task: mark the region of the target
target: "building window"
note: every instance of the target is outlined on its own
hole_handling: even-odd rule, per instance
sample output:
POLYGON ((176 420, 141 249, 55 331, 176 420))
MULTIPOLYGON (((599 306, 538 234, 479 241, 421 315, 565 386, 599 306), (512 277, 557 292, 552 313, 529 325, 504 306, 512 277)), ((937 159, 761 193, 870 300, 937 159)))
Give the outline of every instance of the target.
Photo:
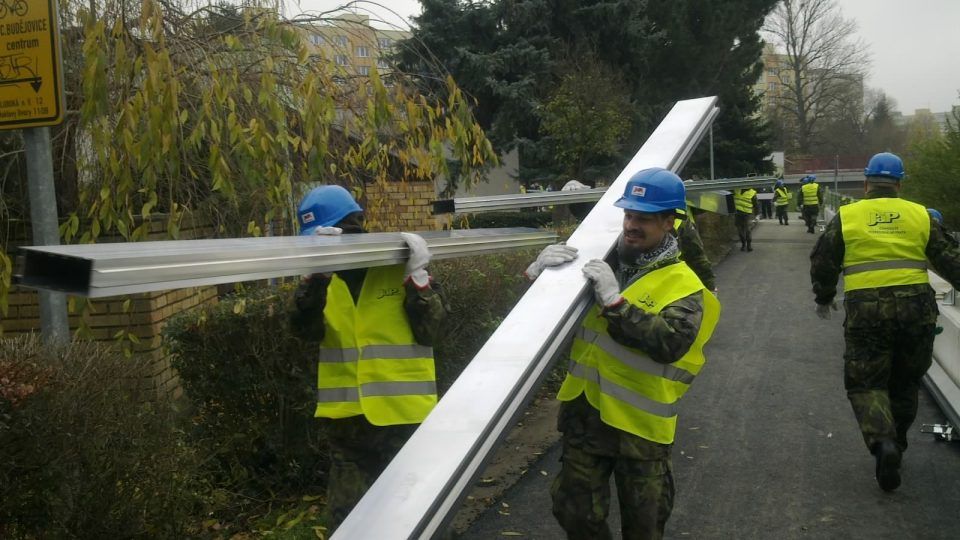
POLYGON ((369 76, 370 74, 370 67, 368 66, 360 66, 356 68, 359 75, 365 76, 369 76))
POLYGON ((310 42, 314 45, 319 46, 323 44, 323 39, 322 35, 318 34, 311 34, 310 38, 310 42))
POLYGON ((344 66, 348 65, 348 61, 347 56, 342 54, 337 54, 339 55, 335 55, 334 60, 335 58, 335 64, 339 66, 344 66))
POLYGON ((336 44, 337 46, 346 47, 348 44, 347 37, 344 35, 337 35, 336 38, 336 44))
POLYGON ((386 38, 380 37, 382 38, 378 38, 378 44, 380 48, 388 48, 392 46, 392 41, 390 38, 386 38))
POLYGON ((362 58, 366 58, 370 57, 369 47, 359 46, 356 49, 356 56, 362 58))
POLYGON ((377 61, 377 67, 382 70, 382 69, 386 69, 390 68, 388 63, 385 59, 381 58, 380 57, 377 61))
POLYGON ((776 76, 780 73, 779 72, 778 68, 768 68, 767 73, 771 76, 776 76))
POLYGON ((770 92, 776 92, 777 90, 777 83, 773 82, 769 82, 767 86, 767 90, 770 92))

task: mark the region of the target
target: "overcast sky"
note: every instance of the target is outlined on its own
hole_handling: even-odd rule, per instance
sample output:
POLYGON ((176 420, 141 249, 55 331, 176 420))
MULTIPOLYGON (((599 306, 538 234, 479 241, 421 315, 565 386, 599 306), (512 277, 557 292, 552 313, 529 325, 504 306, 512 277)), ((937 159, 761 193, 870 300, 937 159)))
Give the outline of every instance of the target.
MULTIPOLYGON (((952 105, 960 105, 960 0, 836 0, 846 17, 856 20, 859 28, 859 37, 868 44, 872 60, 866 85, 880 89, 897 101, 899 111, 911 115, 916 108, 928 108, 935 112, 948 111, 952 105)), ((353 3, 358 11, 369 14, 380 14, 382 20, 394 25, 405 26, 404 20, 380 6, 387 6, 398 15, 407 18, 420 12, 420 3, 416 0, 381 0, 377 2, 359 1, 353 3)), ((300 11, 327 11, 346 4, 344 0, 300 0, 300 11)), ((291 13, 297 12, 296 4, 290 4, 291 13)))

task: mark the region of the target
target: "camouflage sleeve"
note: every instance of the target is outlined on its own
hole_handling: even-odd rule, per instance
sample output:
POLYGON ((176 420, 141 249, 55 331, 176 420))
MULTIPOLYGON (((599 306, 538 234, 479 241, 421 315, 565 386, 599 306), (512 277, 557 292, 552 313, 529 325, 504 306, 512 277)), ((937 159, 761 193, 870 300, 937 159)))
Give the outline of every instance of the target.
POLYGON ((810 256, 811 264, 810 273, 816 303, 821 305, 830 304, 836 296, 838 280, 841 272, 844 253, 844 243, 842 235, 842 228, 839 214, 837 214, 826 227, 813 249, 810 256))
POLYGON ((946 235, 942 228, 931 219, 930 234, 926 249, 926 254, 936 273, 945 279, 955 288, 960 288, 960 250, 952 239, 946 235))
POLYGON ((678 231, 678 242, 682 260, 696 273, 706 288, 712 291, 716 289, 715 277, 711 263, 706 255, 704 246, 695 223, 690 220, 684 220, 678 231))
POLYGON ((440 293, 439 283, 431 282, 431 286, 420 291, 410 280, 405 285, 406 293, 404 303, 404 307, 414 338, 418 344, 426 346, 433 346, 438 330, 446 315, 447 311, 440 293))
POLYGON ((608 330, 612 338, 620 344, 636 348, 645 352, 655 361, 661 363, 671 363, 677 361, 690 349, 699 331, 703 315, 703 293, 698 291, 667 306, 657 314, 651 314, 634 305, 625 302, 619 307, 603 313, 608 322, 608 330))
POLYGON ((327 289, 330 282, 330 277, 323 274, 315 274, 302 279, 293 295, 293 306, 290 312, 290 324, 293 335, 301 339, 318 342, 323 339, 325 332, 324 318, 323 314, 327 297, 327 289))

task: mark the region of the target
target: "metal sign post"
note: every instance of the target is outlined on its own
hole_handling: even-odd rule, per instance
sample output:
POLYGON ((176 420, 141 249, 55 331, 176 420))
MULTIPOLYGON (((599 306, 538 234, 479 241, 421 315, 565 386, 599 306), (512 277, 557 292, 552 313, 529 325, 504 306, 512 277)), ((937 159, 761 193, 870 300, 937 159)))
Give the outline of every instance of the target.
MULTIPOLYGON (((50 246, 59 245, 58 218, 53 173, 49 127, 25 129, 23 135, 27 161, 28 179, 33 239, 35 244, 50 246)), ((40 290, 38 294, 42 339, 48 343, 64 343, 69 341, 69 328, 65 294, 46 290, 40 290)))
MULTIPOLYGON (((37 245, 59 245, 58 221, 53 171, 49 126, 62 122, 64 107, 57 4, 55 0, 0 0, 0 129, 24 129, 23 136, 27 165, 33 239, 37 245)), ((39 291, 39 302, 42 336, 45 341, 63 343, 70 338, 64 294, 47 291, 39 291)))

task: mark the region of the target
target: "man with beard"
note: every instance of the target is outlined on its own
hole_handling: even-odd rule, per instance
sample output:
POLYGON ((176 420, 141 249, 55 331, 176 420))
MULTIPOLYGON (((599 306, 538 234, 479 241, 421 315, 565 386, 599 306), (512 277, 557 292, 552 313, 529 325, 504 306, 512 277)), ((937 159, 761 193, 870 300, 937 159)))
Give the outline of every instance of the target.
MULTIPOLYGON (((671 455, 677 420, 677 404, 704 364, 703 348, 719 320, 720 303, 680 257, 676 238, 672 233, 677 212, 685 210, 685 191, 681 179, 666 169, 654 168, 641 171, 628 180, 624 194, 614 205, 624 209, 623 232, 614 251, 606 262, 595 258, 581 269, 592 285, 596 304, 584 319, 570 350, 571 363, 557 399, 563 401, 557 425, 563 436, 563 467, 552 488, 553 512, 569 539, 607 540, 613 537, 606 521, 610 501, 609 476, 615 474, 621 510, 623 539, 660 539, 673 506, 674 490, 671 455)), ((549 245, 525 273, 534 280, 545 268, 575 260, 578 251, 574 246, 549 245)))
MULTIPOLYGON (((325 419, 331 455, 325 521, 329 533, 334 531, 437 402, 432 341, 446 310, 426 268, 431 256, 424 239, 413 233, 401 233, 411 252, 406 265, 354 269, 304 277, 295 293, 291 321, 294 334, 310 343, 319 344, 316 417, 325 419)), ((319 186, 307 194, 297 211, 302 235, 332 235, 365 233, 363 212, 349 192, 341 186, 319 186)))

